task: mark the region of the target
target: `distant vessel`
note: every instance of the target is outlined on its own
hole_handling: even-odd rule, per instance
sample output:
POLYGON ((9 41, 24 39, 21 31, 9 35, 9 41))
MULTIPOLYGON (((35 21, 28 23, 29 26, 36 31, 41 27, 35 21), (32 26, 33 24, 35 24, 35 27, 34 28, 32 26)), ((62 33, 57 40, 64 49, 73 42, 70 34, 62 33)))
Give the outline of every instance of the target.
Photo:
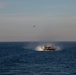
POLYGON ((32 27, 37 27, 35 25, 32 27))
POLYGON ((43 50, 46 51, 54 51, 56 48, 52 45, 49 46, 45 45, 44 44, 43 50))

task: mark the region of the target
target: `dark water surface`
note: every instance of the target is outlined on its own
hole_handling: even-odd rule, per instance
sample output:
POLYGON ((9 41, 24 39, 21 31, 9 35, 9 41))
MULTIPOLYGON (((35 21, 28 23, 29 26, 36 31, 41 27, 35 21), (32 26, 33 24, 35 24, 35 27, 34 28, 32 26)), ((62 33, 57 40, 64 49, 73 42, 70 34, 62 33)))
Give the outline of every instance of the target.
MULTIPOLYGON (((0 42, 0 75, 76 75, 76 42, 54 42, 51 44, 55 44, 54 45, 59 47, 59 50, 55 51, 37 51, 35 50, 37 46, 42 45, 40 44, 44 44, 47 42, 43 43, 45 42, 0 42)), ((51 43, 50 41, 49 43, 51 43)))

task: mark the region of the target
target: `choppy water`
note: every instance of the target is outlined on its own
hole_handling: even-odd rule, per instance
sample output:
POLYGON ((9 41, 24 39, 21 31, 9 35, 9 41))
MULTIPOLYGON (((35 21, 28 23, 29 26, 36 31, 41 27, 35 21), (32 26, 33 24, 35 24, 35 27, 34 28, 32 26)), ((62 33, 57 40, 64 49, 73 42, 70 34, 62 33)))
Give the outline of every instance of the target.
POLYGON ((76 42, 0 42, 0 75, 76 75, 76 42), (55 51, 42 51, 38 50, 37 46, 38 47, 42 45, 44 44, 51 44, 56 45, 54 46, 58 49, 55 51))

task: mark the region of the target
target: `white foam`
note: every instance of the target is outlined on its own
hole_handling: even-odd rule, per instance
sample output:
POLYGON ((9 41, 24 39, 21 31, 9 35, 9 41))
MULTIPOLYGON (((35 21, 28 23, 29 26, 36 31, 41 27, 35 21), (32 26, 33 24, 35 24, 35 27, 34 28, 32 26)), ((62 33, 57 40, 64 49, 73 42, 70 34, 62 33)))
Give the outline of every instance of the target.
POLYGON ((36 49, 38 51, 43 51, 43 48, 45 47, 41 46, 37 46, 36 49))

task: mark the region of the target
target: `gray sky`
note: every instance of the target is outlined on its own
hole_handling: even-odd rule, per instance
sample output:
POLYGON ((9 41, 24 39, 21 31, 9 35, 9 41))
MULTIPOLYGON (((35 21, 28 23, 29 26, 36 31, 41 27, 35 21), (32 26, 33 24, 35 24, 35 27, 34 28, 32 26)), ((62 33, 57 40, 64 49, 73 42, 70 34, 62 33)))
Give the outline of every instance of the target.
POLYGON ((0 41, 76 41, 76 0, 0 0, 0 41), (33 27, 33 25, 36 25, 36 27, 33 27))

